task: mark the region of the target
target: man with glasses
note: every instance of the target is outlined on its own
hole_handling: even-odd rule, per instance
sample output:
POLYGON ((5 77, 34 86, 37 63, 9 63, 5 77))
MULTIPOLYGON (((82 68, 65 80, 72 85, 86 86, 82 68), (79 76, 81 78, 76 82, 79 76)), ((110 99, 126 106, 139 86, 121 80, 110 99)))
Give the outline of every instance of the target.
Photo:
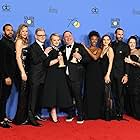
POLYGON ((36 110, 39 106, 39 102, 40 100, 44 82, 46 74, 46 71, 45 66, 50 64, 49 63, 50 57, 49 58, 48 54, 51 50, 51 48, 50 47, 46 48, 45 49, 44 45, 46 38, 45 30, 42 28, 37 28, 35 32, 35 42, 30 46, 29 53, 29 63, 30 61, 29 76, 30 91, 29 104, 29 123, 34 126, 40 126, 40 125, 37 121, 35 117, 36 113, 37 113, 36 110))

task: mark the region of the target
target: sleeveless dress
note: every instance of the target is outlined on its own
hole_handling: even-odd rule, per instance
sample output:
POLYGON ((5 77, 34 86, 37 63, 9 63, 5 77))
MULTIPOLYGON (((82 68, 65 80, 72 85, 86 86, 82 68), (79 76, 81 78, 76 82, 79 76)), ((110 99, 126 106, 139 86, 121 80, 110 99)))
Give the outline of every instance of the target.
MULTIPOLYGON (((106 84, 104 80, 104 112, 103 112, 105 120, 109 120, 112 119, 113 115, 113 98, 111 88, 111 83, 106 84)), ((107 55, 107 54, 108 53, 104 54, 103 58, 100 58, 100 61, 102 73, 103 80, 107 72, 109 64, 109 59, 107 55)), ((111 75, 110 73, 110 77, 111 79, 111 75)))
POLYGON ((99 62, 99 60, 94 60, 91 58, 90 62, 87 64, 86 71, 85 85, 84 102, 83 106, 84 110, 85 119, 87 120, 94 119, 98 119, 102 118, 103 101, 104 82, 102 76, 101 66, 99 62))
MULTIPOLYGON (((27 81, 23 81, 21 78, 20 71, 18 75, 17 75, 19 79, 19 88, 18 101, 16 114, 13 121, 15 124, 19 125, 23 123, 27 120, 28 112, 28 92, 29 94, 28 90, 27 81)), ((28 46, 27 48, 23 48, 22 51, 21 57, 24 69, 25 69, 26 75, 28 70, 27 64, 28 62, 27 55, 28 57, 28 46)))

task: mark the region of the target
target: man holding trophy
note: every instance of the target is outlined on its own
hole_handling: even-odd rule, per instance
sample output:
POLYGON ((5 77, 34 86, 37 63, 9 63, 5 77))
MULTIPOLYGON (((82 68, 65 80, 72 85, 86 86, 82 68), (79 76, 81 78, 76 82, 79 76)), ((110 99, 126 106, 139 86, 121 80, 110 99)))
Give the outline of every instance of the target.
POLYGON ((60 49, 63 54, 64 60, 66 67, 66 74, 68 85, 70 89, 72 98, 73 98, 73 104, 75 101, 76 107, 76 109, 74 106, 69 108, 68 113, 67 119, 66 120, 67 122, 71 122, 74 118, 76 110, 77 108, 77 122, 78 124, 82 124, 84 122, 83 115, 83 109, 82 105, 83 103, 81 90, 83 85, 82 85, 84 78, 85 71, 84 66, 88 59, 88 55, 82 44, 76 43, 74 40, 72 33, 70 31, 66 31, 63 33, 63 37, 65 45, 60 48, 60 49))

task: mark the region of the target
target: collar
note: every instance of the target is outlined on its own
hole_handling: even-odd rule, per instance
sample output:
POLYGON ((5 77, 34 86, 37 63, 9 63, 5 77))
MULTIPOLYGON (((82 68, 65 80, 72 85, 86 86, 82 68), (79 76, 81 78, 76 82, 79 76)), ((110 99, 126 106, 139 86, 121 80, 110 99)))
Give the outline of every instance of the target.
POLYGON ((37 40, 36 41, 38 45, 39 43, 39 46, 43 47, 41 46, 45 44, 41 42, 37 40))

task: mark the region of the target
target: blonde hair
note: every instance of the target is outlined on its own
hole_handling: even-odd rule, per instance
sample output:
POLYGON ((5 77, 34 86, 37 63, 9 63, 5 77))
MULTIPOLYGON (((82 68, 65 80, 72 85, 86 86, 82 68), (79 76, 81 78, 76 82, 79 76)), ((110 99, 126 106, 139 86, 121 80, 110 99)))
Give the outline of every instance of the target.
POLYGON ((61 42, 61 38, 59 34, 57 33, 52 33, 50 37, 50 42, 52 42, 52 37, 55 36, 59 37, 59 38, 61 42))
POLYGON ((27 28, 29 27, 25 24, 20 24, 16 33, 16 37, 15 42, 19 39, 21 39, 23 44, 25 45, 28 44, 28 36, 27 38, 23 38, 21 35, 21 32, 23 28, 27 27, 27 28))

